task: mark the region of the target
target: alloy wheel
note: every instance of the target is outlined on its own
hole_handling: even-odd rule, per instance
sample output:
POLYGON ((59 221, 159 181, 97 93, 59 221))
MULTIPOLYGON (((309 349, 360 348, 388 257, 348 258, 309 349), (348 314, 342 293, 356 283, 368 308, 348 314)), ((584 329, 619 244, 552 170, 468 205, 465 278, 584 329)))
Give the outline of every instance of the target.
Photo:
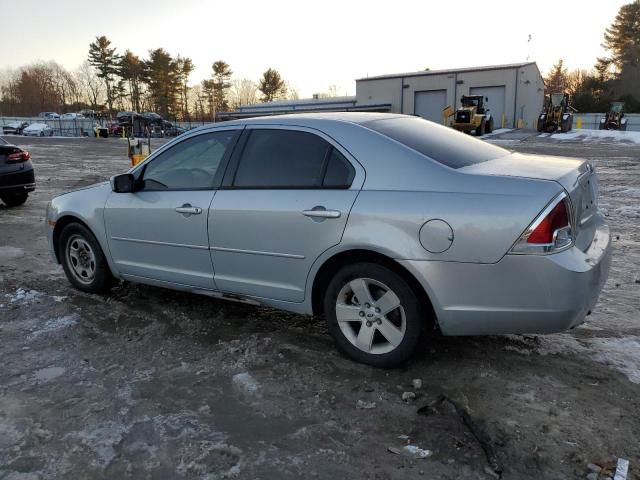
POLYGON ((392 351, 399 346, 405 336, 406 328, 406 322, 405 311, 398 296, 386 284, 370 278, 355 278, 342 287, 336 301, 336 318, 339 326, 346 339, 353 345, 364 352, 372 354, 384 354, 392 351))

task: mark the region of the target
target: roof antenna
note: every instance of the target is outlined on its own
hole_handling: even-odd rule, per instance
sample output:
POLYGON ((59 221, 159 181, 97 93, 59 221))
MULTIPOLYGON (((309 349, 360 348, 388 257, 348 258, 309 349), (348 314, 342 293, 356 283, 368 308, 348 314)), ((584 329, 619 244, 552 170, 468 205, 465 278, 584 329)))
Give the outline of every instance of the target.
POLYGON ((530 58, 530 46, 532 38, 532 34, 528 34, 527 47, 527 54, 526 61, 528 62, 530 58))

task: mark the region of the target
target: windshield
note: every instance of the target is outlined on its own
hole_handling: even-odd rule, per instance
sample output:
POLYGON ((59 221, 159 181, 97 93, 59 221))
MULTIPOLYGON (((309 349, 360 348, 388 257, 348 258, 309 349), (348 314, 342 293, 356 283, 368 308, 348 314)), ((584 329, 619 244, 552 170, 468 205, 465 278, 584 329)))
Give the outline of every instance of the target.
POLYGON ((624 103, 612 103, 611 106, 611 112, 615 112, 618 113, 622 111, 624 103))
POLYGON ((376 120, 365 122, 362 125, 395 140, 441 164, 456 169, 509 155, 509 151, 469 136, 444 126, 416 117, 395 117, 395 118, 376 120))
POLYGON ((562 105, 564 98, 564 94, 552 94, 551 97, 551 102, 554 107, 558 107, 562 105))
POLYGON ((463 98, 462 101, 462 106, 467 107, 478 106, 479 102, 479 99, 475 98, 463 98))

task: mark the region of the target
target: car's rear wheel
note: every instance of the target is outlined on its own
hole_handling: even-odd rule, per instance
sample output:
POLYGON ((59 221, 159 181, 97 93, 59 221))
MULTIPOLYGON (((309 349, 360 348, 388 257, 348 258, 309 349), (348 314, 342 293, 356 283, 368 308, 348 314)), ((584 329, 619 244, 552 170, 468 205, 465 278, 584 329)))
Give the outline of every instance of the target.
POLYGON ((70 282, 78 289, 90 293, 99 293, 106 292, 115 284, 115 280, 110 270, 100 246, 94 235, 85 227, 78 223, 72 223, 65 226, 61 232, 59 239, 59 257, 66 275, 70 282))
POLYGON ((340 349, 354 360, 377 367, 391 368, 397 366, 407 360, 414 351, 420 339, 423 328, 420 305, 415 292, 403 277, 385 266, 373 263, 358 263, 341 268, 329 283, 324 301, 324 309, 330 331, 340 349))
POLYGON ((18 191, 20 192, 7 193, 0 195, 0 199, 9 207, 13 207, 21 205, 25 203, 28 197, 28 193, 25 191, 18 191))

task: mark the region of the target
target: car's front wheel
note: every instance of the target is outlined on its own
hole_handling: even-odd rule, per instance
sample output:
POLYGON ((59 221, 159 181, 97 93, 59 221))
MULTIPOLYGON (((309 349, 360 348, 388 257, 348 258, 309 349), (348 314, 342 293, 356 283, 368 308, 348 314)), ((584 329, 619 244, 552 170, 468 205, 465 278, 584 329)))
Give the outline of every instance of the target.
POLYGON ((0 199, 9 207, 13 207, 21 205, 25 203, 28 197, 28 193, 25 191, 17 191, 19 192, 7 193, 0 195, 0 199))
POLYGON ((59 236, 59 257, 66 275, 70 282, 78 289, 90 293, 100 293, 108 291, 114 284, 115 280, 110 270, 101 248, 94 235, 84 226, 78 223, 72 223, 65 226, 59 236))
POLYGON ((350 357, 360 362, 378 367, 391 368, 399 365, 408 359, 414 351, 420 339, 424 324, 418 299, 415 292, 403 277, 387 267, 373 263, 358 263, 343 267, 329 283, 324 301, 324 310, 330 331, 340 349, 350 357))

